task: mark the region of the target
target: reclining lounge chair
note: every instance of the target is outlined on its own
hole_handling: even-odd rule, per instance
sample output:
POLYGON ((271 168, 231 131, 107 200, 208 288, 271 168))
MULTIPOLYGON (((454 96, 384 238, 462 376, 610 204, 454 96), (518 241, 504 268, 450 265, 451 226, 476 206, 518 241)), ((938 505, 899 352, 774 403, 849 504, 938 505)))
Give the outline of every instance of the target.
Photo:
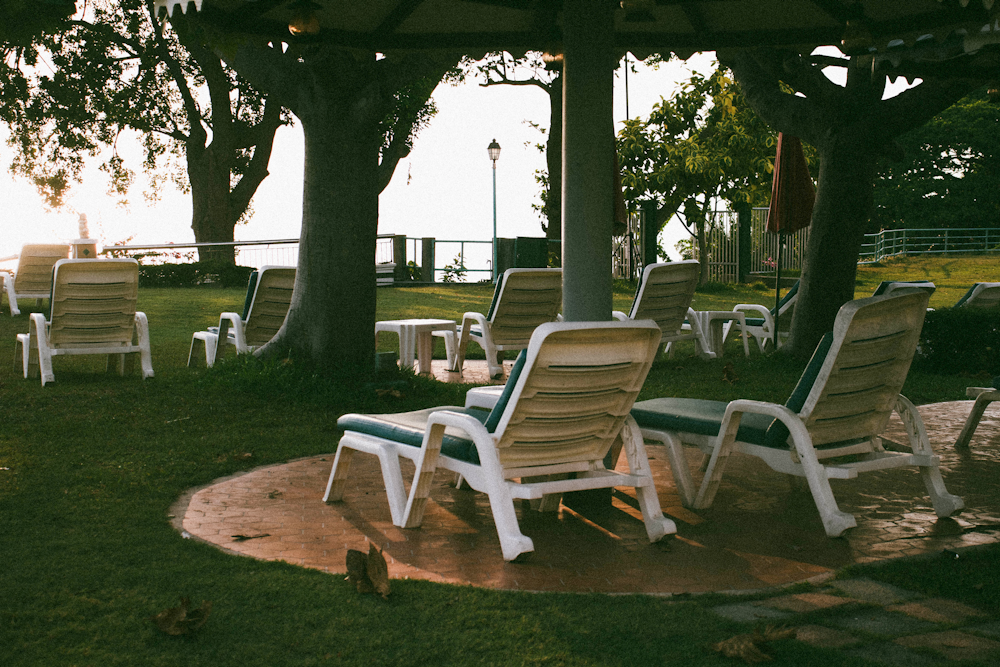
MULTIPOLYGON (((777 309, 768 309, 764 306, 757 304, 738 304, 732 309, 737 312, 742 312, 746 313, 744 340, 747 334, 754 336, 760 351, 764 352, 769 344, 774 344, 775 314, 778 314, 778 347, 787 336, 790 330, 795 303, 798 295, 799 281, 796 281, 788 291, 779 301, 777 309)), ((732 329, 733 321, 726 323, 723 335, 723 340, 727 340, 732 329)))
POLYGON ((730 453, 739 452, 759 457, 774 470, 806 478, 828 536, 835 537, 857 524, 854 516, 839 509, 830 486, 829 478, 853 478, 862 472, 907 466, 918 467, 938 517, 947 517, 964 508, 962 499, 947 492, 920 416, 915 407, 900 393, 916 348, 929 296, 926 291, 912 291, 892 297, 871 297, 847 303, 839 311, 833 331, 824 336, 786 405, 739 399, 730 403, 692 399, 664 398, 637 402, 632 412, 646 438, 664 443, 683 503, 697 509, 710 507, 718 488, 730 453), (879 438, 893 410, 899 413, 908 430, 909 452, 885 451, 879 438), (681 444, 695 445, 710 457, 702 483, 696 494, 681 444))
POLYGON ((31 313, 28 334, 17 334, 17 345, 21 347, 24 378, 41 376, 42 385, 54 381, 52 356, 108 354, 108 369, 116 359, 119 375, 125 375, 127 354, 139 353, 143 379, 153 375, 147 319, 144 313, 136 311, 138 287, 138 263, 133 259, 62 259, 55 263, 52 281, 50 312, 48 321, 43 313, 31 313))
POLYGON ((0 279, 7 296, 12 317, 20 314, 17 301, 20 298, 28 299, 33 298, 37 300, 37 305, 41 306, 41 300, 49 298, 52 286, 52 271, 57 260, 69 258, 70 246, 62 244, 30 244, 22 247, 18 260, 18 265, 13 275, 5 271, 0 271, 0 279))
POLYGON ((211 369, 217 359, 222 357, 228 344, 235 346, 237 354, 247 353, 269 341, 282 325, 289 309, 296 271, 295 267, 265 265, 259 270, 253 271, 250 277, 244 309, 242 316, 234 312, 225 312, 220 315, 219 324, 204 331, 194 333, 189 351, 188 366, 197 361, 197 347, 204 347, 205 365, 211 369))
POLYGON ((436 467, 457 472, 475 490, 488 494, 504 560, 511 561, 534 550, 533 541, 521 533, 514 505, 515 499, 539 499, 542 509, 556 509, 563 492, 622 486, 634 486, 650 542, 676 531, 673 522, 662 515, 642 439, 629 412, 660 344, 661 333, 653 322, 547 323, 536 328, 528 348, 516 361, 502 396, 491 411, 450 406, 407 413, 376 415, 346 414, 337 421, 343 431, 323 501, 341 501, 355 450, 379 456, 393 525, 410 528, 420 527, 436 467), (630 468, 627 474, 605 469, 603 459, 619 436, 630 468), (414 461, 416 473, 407 493, 400 469, 400 456, 414 461))
MULTIPOLYGON (((514 268, 506 270, 497 284, 489 311, 486 315, 476 312, 465 312, 460 329, 456 333, 458 343, 453 371, 462 372, 468 343, 474 340, 485 352, 490 378, 503 375, 503 366, 498 354, 503 351, 525 349, 535 328, 541 324, 557 320, 562 306, 562 269, 542 269, 514 268)), ((452 336, 452 332, 435 332, 435 336, 452 336)))

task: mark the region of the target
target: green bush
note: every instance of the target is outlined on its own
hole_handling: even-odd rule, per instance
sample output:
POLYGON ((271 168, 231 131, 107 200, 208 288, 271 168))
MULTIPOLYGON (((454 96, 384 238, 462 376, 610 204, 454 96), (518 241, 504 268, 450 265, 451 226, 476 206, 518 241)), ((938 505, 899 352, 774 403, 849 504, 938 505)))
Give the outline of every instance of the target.
POLYGON ((245 287, 253 268, 217 262, 197 262, 182 264, 140 265, 139 270, 140 287, 190 287, 209 284, 217 285, 221 287, 245 287))
POLYGON ((976 374, 985 372, 991 375, 1000 375, 1000 312, 994 309, 957 308, 928 311, 924 322, 918 354, 915 360, 915 367, 925 371, 945 374, 968 373, 976 374))

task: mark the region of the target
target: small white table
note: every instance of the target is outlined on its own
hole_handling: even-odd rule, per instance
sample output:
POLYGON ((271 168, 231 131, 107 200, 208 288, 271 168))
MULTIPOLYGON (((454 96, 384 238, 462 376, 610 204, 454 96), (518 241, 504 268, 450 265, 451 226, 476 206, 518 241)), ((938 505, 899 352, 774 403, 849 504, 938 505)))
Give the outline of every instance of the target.
POLYGON ((745 356, 749 356, 749 349, 745 329, 745 313, 735 311, 689 311, 689 319, 694 318, 702 334, 704 342, 701 346, 700 355, 706 358, 721 358, 723 354, 724 343, 723 328, 724 322, 733 321, 739 325, 743 340, 745 356))
POLYGON ((375 326, 376 340, 379 332, 392 332, 397 334, 399 339, 399 347, 400 365, 405 368, 413 368, 415 355, 417 360, 419 373, 428 374, 432 372, 431 363, 433 344, 433 332, 444 332, 448 367, 454 366, 456 334, 456 322, 451 320, 433 319, 403 319, 377 322, 375 326))

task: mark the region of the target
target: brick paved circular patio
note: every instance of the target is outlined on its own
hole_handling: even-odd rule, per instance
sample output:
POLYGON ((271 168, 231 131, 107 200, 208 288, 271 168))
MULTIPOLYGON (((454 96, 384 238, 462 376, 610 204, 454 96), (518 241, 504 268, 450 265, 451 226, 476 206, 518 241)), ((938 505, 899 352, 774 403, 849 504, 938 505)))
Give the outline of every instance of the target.
MULTIPOLYGON (((534 540, 535 551, 526 563, 504 564, 486 497, 467 488, 455 489, 449 473, 439 472, 421 529, 405 530, 393 527, 376 458, 356 455, 345 501, 327 505, 320 500, 333 460, 332 454, 261 468, 213 483, 180 499, 174 509, 175 524, 188 534, 234 553, 343 573, 347 549, 367 550, 370 541, 385 549, 390 576, 504 589, 543 591, 670 593, 760 589, 819 577, 849 564, 938 551, 1000 540, 1000 404, 987 410, 969 452, 958 453, 952 447, 973 402, 957 401, 920 407, 950 491, 964 498, 966 510, 953 519, 936 519, 917 473, 909 469, 864 474, 857 480, 831 480, 841 508, 856 515, 859 524, 840 539, 827 539, 808 490, 796 481, 772 471, 755 459, 738 454, 732 459, 712 509, 693 512, 680 506, 663 449, 651 445, 649 452, 662 508, 678 524, 678 535, 650 546, 639 515, 629 495, 616 491, 611 507, 595 510, 562 509, 544 514, 518 507, 522 531, 534 540)), ((884 436, 902 443, 902 425, 896 420, 884 436)))

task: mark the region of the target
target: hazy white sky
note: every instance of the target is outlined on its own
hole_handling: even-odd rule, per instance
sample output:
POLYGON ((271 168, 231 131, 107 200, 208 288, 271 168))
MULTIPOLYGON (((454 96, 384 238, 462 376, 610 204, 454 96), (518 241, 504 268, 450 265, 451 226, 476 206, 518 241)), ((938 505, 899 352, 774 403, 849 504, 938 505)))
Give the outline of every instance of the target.
MULTIPOLYGON (((379 232, 451 239, 489 240, 492 235, 492 166, 485 148, 495 138, 503 148, 497 164, 497 215, 498 237, 542 236, 538 215, 530 206, 538 201, 539 189, 533 178, 535 170, 544 168, 544 156, 533 146, 544 138, 528 121, 548 127, 548 100, 542 91, 533 87, 496 86, 485 88, 473 80, 458 86, 441 85, 434 95, 439 112, 418 137, 410 157, 400 162, 391 183, 381 195, 379 232)), ((160 201, 148 207, 142 197, 142 186, 137 183, 128 209, 119 208, 106 191, 107 179, 95 166, 87 170, 83 184, 74 187, 63 210, 48 213, 30 182, 9 175, 11 148, 0 143, 0 209, 5 222, 0 239, 0 257, 16 254, 23 243, 64 241, 78 237, 77 213, 87 213, 91 235, 106 245, 119 244, 133 236, 132 244, 194 241, 190 227, 191 199, 166 185, 160 201)), ((254 215, 250 223, 236 227, 237 240, 298 238, 301 219, 302 139, 299 127, 279 129, 268 176, 253 199, 254 215)), ((672 63, 654 70, 641 66, 639 74, 629 74, 629 112, 632 117, 646 116, 654 103, 672 94, 677 84, 689 78, 690 67, 707 72, 714 56, 698 54, 685 64, 672 63)), ((625 82, 620 70, 615 82, 615 118, 617 123, 625 119, 625 82)), ((679 222, 677 230, 667 229, 667 236, 680 238, 679 222)), ((448 260, 439 253, 438 264, 448 260)), ((118 149, 129 151, 127 142, 118 149)))

